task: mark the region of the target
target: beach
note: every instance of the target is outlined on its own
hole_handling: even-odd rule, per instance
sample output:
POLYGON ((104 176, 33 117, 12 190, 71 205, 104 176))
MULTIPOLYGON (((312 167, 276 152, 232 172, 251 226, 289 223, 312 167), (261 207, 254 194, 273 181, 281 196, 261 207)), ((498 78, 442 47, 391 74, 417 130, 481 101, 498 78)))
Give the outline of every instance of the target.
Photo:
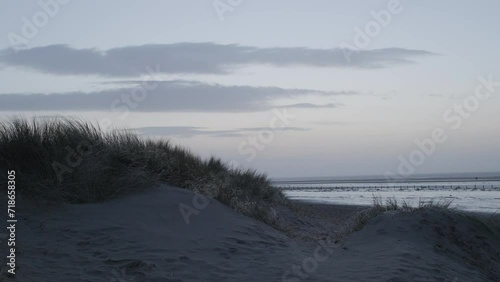
MULTIPOLYGON (((342 199, 339 193, 356 196, 362 187, 335 188, 323 187, 298 192, 314 195, 300 199, 277 187, 266 174, 250 169, 236 168, 217 158, 201 158, 187 149, 162 140, 150 140, 119 132, 106 133, 88 123, 72 119, 40 123, 19 120, 1 124, 0 139, 0 164, 9 164, 10 169, 0 169, 0 183, 8 188, 0 198, 8 207, 0 216, 7 228, 0 232, 2 259, 0 281, 42 282, 145 281, 278 281, 287 282, 310 281, 500 281, 500 215, 494 212, 473 212, 460 209, 438 199, 413 203, 394 197, 367 196, 372 204, 359 205, 356 201, 333 202, 316 199, 342 199), (55 163, 59 169, 64 161, 73 168, 64 170, 53 170, 55 163), (76 151, 71 157, 60 150, 66 146, 76 151)), ((477 193, 499 193, 492 191, 471 191, 477 193)))
POLYGON ((358 205, 367 207, 372 205, 374 196, 385 199, 390 198, 416 206, 423 202, 434 202, 449 203, 452 208, 465 211, 490 214, 498 212, 500 208, 500 177, 498 173, 455 173, 451 174, 416 175, 395 181, 378 176, 350 177, 323 177, 278 179, 272 183, 281 190, 291 199, 319 203, 339 205, 358 205))
POLYGON ((280 281, 500 281, 500 243, 498 235, 478 220, 459 212, 432 208, 409 212, 399 211, 387 211, 371 219, 357 231, 345 233, 356 216, 366 211, 367 207, 326 205, 298 202, 294 211, 283 208, 279 213, 283 221, 288 223, 288 230, 278 230, 262 222, 243 215, 213 199, 190 215, 188 223, 179 208, 180 204, 191 205, 198 195, 188 190, 163 185, 151 190, 102 203, 72 204, 52 208, 31 206, 22 200, 17 230, 18 240, 17 272, 14 280, 4 276, 2 281, 280 281))
POLYGON ((0 188, 0 282, 398 282, 500 282, 500 66, 498 61, 500 46, 500 1, 306 1, 292 0, 270 1, 216 0, 207 1, 41 0, 33 1, 2 1, 0 34, 0 188))

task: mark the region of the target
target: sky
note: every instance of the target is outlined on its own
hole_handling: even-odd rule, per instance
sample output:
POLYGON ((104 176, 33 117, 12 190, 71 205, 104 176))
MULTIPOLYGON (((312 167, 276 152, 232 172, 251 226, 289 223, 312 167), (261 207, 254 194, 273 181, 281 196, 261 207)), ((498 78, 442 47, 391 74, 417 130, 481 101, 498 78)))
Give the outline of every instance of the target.
POLYGON ((500 64, 498 58, 500 26, 498 1, 357 1, 239 0, 167 1, 161 0, 123 1, 26 0, 22 1, 2 1, 0 12, 0 121, 6 121, 15 116, 42 118, 58 116, 78 117, 109 129, 128 129, 146 138, 166 138, 205 157, 218 156, 234 167, 254 168, 273 177, 297 177, 377 175, 406 177, 423 173, 500 172, 500 97, 500 64))

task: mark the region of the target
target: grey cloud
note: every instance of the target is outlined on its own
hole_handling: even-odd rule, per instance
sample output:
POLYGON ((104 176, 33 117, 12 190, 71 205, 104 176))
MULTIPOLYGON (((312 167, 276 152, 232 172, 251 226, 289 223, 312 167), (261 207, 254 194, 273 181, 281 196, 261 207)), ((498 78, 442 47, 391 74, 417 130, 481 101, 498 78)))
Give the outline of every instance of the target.
POLYGON ((237 45, 237 44, 224 45, 212 43, 179 43, 175 44, 153 44, 137 46, 130 46, 105 50, 91 49, 78 49, 63 45, 52 45, 19 50, 7 49, 0 51, 0 65, 22 67, 46 73, 58 74, 118 76, 136 76, 150 73, 147 68, 155 69, 158 65, 161 73, 221 74, 228 73, 238 66, 257 64, 264 64, 281 67, 302 65, 306 66, 323 67, 383 68, 395 65, 413 63, 413 58, 435 54, 428 51, 399 48, 390 48, 371 50, 360 50, 353 53, 348 63, 344 55, 345 49, 314 49, 302 47, 276 48, 263 48, 237 45))
POLYGON ((130 129, 130 130, 142 135, 168 135, 186 137, 190 137, 198 135, 203 135, 205 132, 203 127, 178 126, 166 126, 162 127, 148 127, 134 128, 130 129))
MULTIPOLYGON (((269 130, 269 128, 260 127, 248 128, 239 128, 227 130, 210 130, 206 128, 202 127, 178 126, 164 126, 160 127, 146 127, 136 128, 130 129, 142 135, 167 136, 173 136, 190 137, 204 135, 202 136, 221 137, 240 137, 249 135, 253 132, 259 132, 269 130)), ((281 128, 277 128, 271 129, 274 131, 306 131, 310 130, 309 128, 293 127, 285 127, 281 128)))
POLYGON ((339 104, 332 103, 322 104, 302 103, 298 103, 296 104, 292 104, 284 106, 284 107, 291 108, 302 108, 306 109, 321 108, 335 108, 341 105, 339 104))
POLYGON ((331 91, 321 91, 305 89, 288 89, 273 87, 229 86, 188 81, 163 81, 159 82, 147 82, 148 87, 157 86, 151 90, 145 90, 146 96, 144 100, 138 102, 132 98, 132 93, 142 95, 138 89, 144 89, 132 84, 128 87, 89 93, 76 92, 53 94, 0 94, 0 111, 114 111, 118 111, 126 106, 128 110, 140 112, 247 112, 264 111, 277 107, 272 101, 281 98, 292 98, 311 94, 323 96, 350 95, 356 93, 344 91, 337 92, 331 91), (132 106, 127 106, 127 102, 132 106))

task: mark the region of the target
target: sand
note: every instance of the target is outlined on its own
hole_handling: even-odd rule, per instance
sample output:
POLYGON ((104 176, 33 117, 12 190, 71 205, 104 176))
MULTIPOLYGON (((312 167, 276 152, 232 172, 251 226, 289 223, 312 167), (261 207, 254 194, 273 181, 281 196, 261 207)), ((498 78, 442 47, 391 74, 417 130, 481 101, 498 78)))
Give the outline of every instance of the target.
MULTIPOLYGON (((467 281, 500 281, 500 243, 493 233, 478 221, 465 219, 462 215, 451 212, 423 211, 412 213, 400 213, 388 212, 373 219, 362 229, 339 240, 337 234, 342 234, 353 216, 363 208, 356 207, 302 204, 300 216, 285 210, 279 212, 290 223, 288 232, 278 231, 267 225, 242 215, 214 200, 206 204, 192 201, 200 200, 192 192, 174 187, 163 186, 153 190, 100 204, 67 205, 46 210, 19 202, 18 245, 18 268, 15 278, 2 277, 4 281, 197 281, 467 281), (195 212, 190 216, 188 225, 179 208, 180 204, 193 207, 195 212)), ((7 251, 2 242, 2 255, 7 251)))

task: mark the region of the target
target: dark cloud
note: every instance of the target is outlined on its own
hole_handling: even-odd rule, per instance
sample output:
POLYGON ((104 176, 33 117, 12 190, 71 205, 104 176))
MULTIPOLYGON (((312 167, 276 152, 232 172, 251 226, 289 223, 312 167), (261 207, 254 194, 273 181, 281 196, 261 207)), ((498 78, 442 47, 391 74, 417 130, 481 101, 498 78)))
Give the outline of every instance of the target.
MULTIPOLYGON (((121 111, 120 109, 126 108, 131 111, 144 112, 247 112, 264 111, 277 107, 273 101, 282 98, 292 98, 310 94, 324 96, 351 95, 356 93, 343 91, 338 92, 328 91, 320 91, 305 89, 287 89, 275 87, 227 86, 189 81, 162 81, 158 82, 148 82, 138 86, 134 84, 123 88, 89 93, 75 92, 55 94, 6 94, 0 95, 0 111, 111 111, 121 111)), ((309 104, 297 104, 290 107, 305 107, 309 104)), ((328 107, 333 107, 333 104, 327 104, 328 107)), ((316 107, 323 107, 326 105, 320 105, 316 107)), ((311 103, 308 107, 314 107, 311 103)))
MULTIPOLYGON (((171 136, 190 137, 204 135, 202 136, 221 137, 238 137, 247 136, 253 133, 257 132, 266 131, 270 128, 262 128, 258 127, 250 128, 239 128, 227 130, 212 130, 202 127, 178 126, 163 126, 161 127, 146 127, 136 128, 130 129, 142 135, 163 136, 171 136)), ((293 127, 284 127, 282 128, 273 128, 272 131, 306 131, 310 130, 309 128, 293 127)))
POLYGON ((210 43, 179 43, 173 44, 130 46, 106 50, 90 49, 78 49, 63 45, 54 45, 17 50, 7 49, 0 51, 0 63, 6 66, 23 67, 46 73, 58 74, 118 76, 135 76, 149 73, 148 68, 155 69, 157 65, 162 73, 221 74, 230 72, 236 67, 255 64, 264 64, 282 67, 299 65, 319 67, 338 67, 379 68, 388 67, 394 65, 412 63, 413 58, 435 54, 427 51, 398 48, 390 48, 371 50, 360 50, 353 53, 348 63, 344 54, 346 49, 314 49, 301 47, 287 48, 263 48, 244 46, 234 44, 226 45, 210 43))

